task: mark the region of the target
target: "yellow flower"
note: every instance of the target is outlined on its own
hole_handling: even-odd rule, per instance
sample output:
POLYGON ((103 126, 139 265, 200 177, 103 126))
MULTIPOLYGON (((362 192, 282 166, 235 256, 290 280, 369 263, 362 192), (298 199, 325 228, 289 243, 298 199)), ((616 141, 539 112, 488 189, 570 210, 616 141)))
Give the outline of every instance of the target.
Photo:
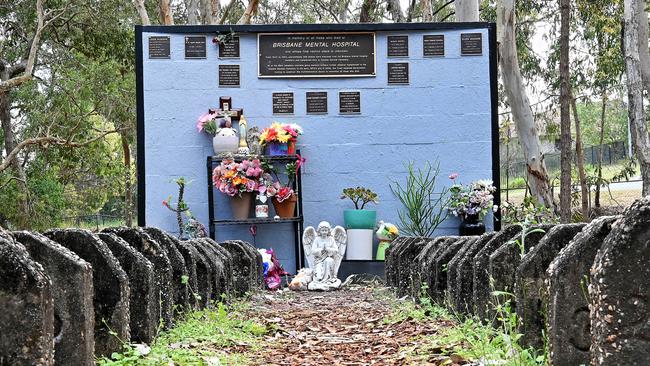
POLYGON ((388 227, 390 233, 394 235, 397 235, 399 232, 396 226, 392 226, 392 225, 388 227))
POLYGON ((288 133, 284 132, 285 133, 278 134, 277 140, 282 143, 287 143, 291 136, 288 133))
POLYGON ((242 184, 242 178, 240 177, 235 177, 232 182, 234 186, 236 186, 240 184, 242 184))
POLYGON ((260 135, 259 140, 260 138, 260 142, 265 142, 268 136, 268 131, 265 129, 260 135))

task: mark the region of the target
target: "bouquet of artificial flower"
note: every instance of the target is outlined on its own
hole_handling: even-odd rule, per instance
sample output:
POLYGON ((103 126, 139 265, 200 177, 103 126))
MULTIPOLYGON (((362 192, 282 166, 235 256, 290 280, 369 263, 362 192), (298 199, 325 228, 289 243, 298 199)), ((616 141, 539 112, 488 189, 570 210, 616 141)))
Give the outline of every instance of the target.
POLYGON ((213 109, 209 109, 208 112, 200 116, 197 121, 196 125, 198 132, 205 132, 211 135, 215 135, 219 128, 229 127, 226 119, 222 118, 217 118, 219 115, 217 111, 213 109))
POLYGON ((493 204, 494 196, 496 189, 493 185, 491 180, 481 180, 475 181, 468 185, 465 185, 455 182, 459 174, 455 173, 449 177, 454 183, 449 190, 451 195, 449 205, 449 209, 454 216, 458 216, 464 219, 468 216, 478 216, 480 220, 491 210, 496 211, 499 207, 493 204))
POLYGON ((265 145, 274 142, 283 143, 287 143, 290 139, 295 138, 303 133, 302 127, 296 124, 282 124, 278 122, 273 122, 271 126, 264 129, 260 135, 260 144, 265 145))
POLYGON ((248 192, 256 192, 264 193, 266 190, 266 185, 261 185, 260 182, 263 177, 263 170, 261 167, 261 163, 258 159, 250 160, 243 160, 240 164, 231 159, 227 159, 222 161, 220 165, 215 168, 213 172, 213 184, 219 191, 231 197, 237 195, 248 192))

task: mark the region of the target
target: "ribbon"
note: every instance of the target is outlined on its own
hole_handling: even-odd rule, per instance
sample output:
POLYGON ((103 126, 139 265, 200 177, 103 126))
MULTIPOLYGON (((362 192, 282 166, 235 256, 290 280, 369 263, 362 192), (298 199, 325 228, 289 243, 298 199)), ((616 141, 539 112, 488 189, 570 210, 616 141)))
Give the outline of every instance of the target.
POLYGON ((296 173, 297 176, 298 172, 302 165, 306 163, 306 158, 305 158, 298 154, 296 154, 297 158, 296 173))

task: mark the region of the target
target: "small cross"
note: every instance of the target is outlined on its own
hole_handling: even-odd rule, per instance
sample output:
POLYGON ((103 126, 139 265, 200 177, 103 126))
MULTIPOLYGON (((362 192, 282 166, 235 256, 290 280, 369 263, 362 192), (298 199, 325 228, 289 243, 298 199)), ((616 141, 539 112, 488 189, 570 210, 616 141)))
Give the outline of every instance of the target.
POLYGON ((216 112, 218 113, 217 117, 229 119, 232 121, 239 121, 243 113, 243 109, 239 108, 240 109, 232 109, 232 98, 227 96, 219 98, 219 108, 216 112))

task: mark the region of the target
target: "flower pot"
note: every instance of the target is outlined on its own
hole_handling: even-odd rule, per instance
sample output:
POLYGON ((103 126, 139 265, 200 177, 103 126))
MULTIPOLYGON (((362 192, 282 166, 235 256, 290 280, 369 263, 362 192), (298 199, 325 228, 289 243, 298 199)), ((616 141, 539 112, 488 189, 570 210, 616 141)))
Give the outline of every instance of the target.
POLYGON ((267 155, 272 156, 277 156, 288 155, 288 144, 286 143, 272 142, 266 146, 267 155))
POLYGON ((464 218, 459 227, 459 236, 468 236, 481 235, 487 231, 483 222, 479 220, 479 215, 469 215, 464 218))
POLYGON ((373 235, 374 233, 372 229, 347 229, 347 237, 346 260, 372 260, 373 248, 373 235))
POLYGON ((288 141, 287 150, 287 155, 295 155, 296 153, 296 148, 297 140, 296 138, 292 138, 288 141))
POLYGON ((252 198, 253 194, 249 192, 241 193, 241 196, 238 195, 232 196, 230 202, 233 218, 239 220, 244 220, 249 218, 250 213, 251 209, 252 198))
POLYGON ((281 202, 279 202, 274 196, 272 200, 275 210, 276 214, 282 218, 288 218, 295 217, 295 210, 297 201, 297 197, 295 193, 288 198, 281 202))
POLYGON ((344 211, 344 218, 345 224, 347 229, 374 229, 376 222, 376 210, 356 210, 350 209, 344 211))
POLYGON ((213 138, 213 145, 214 153, 217 154, 225 152, 237 152, 239 145, 239 138, 235 135, 215 135, 213 138))
POLYGON ((390 245, 391 241, 380 241, 378 245, 377 253, 376 256, 376 260, 383 261, 385 260, 385 252, 390 245))

